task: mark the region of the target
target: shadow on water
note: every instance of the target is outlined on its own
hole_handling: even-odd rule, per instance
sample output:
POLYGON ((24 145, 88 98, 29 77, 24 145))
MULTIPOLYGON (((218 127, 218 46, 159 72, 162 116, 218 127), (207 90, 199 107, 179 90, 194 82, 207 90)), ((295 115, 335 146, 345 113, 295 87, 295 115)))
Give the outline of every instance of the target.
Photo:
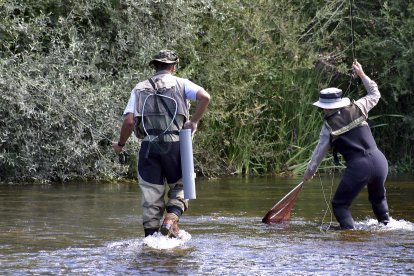
POLYGON ((258 178, 231 178, 212 180, 197 179, 197 199, 190 202, 190 207, 181 220, 180 225, 187 238, 180 242, 158 237, 144 239, 141 224, 140 192, 137 185, 123 184, 94 184, 0 186, 0 274, 27 274, 126 275, 166 274, 173 275, 215 274, 258 275, 303 275, 314 274, 381 275, 385 274, 414 275, 414 204, 412 200, 414 193, 414 177, 391 178, 387 183, 388 202, 393 220, 385 227, 380 227, 373 217, 365 190, 360 194, 351 207, 358 229, 350 231, 335 230, 337 223, 328 210, 331 190, 335 190, 337 179, 316 179, 306 184, 300 194, 289 221, 284 223, 268 225, 261 223, 261 218, 273 204, 297 184, 298 180, 289 178, 262 177, 258 178))

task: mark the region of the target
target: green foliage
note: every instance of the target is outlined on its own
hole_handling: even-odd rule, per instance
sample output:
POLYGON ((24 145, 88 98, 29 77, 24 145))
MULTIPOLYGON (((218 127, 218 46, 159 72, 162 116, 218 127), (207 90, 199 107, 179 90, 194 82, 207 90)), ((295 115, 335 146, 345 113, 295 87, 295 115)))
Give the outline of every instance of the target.
MULTIPOLYGON (((414 144, 413 103, 414 69, 412 65, 414 61, 414 33, 413 29, 414 21, 414 3, 410 1, 345 1, 335 0, 323 5, 317 12, 302 40, 318 47, 326 64, 332 65, 339 73, 346 74, 352 59, 352 48, 351 23, 349 2, 353 3, 354 44, 356 57, 364 67, 364 71, 374 80, 378 83, 382 97, 380 103, 369 115, 386 114, 398 114, 404 117, 381 117, 375 123, 380 125, 384 124, 390 127, 378 128, 374 130, 374 136, 378 137, 377 143, 392 163, 396 162, 403 156, 414 156, 414 144)), ((362 84, 349 86, 349 78, 341 77, 332 82, 331 85, 341 87, 351 98, 356 99, 365 93, 362 84)))
POLYGON ((275 3, 271 1, 227 1, 214 4, 217 11, 214 10, 203 18, 204 25, 209 27, 203 30, 202 39, 199 43, 204 57, 197 68, 199 82, 209 84, 208 88, 213 95, 212 109, 208 114, 208 129, 202 129, 209 139, 202 142, 203 149, 198 149, 203 152, 204 162, 211 160, 225 160, 226 168, 230 173, 254 173, 259 174, 282 171, 285 167, 288 159, 297 149, 304 147, 315 139, 314 131, 302 133, 302 126, 310 127, 321 122, 316 110, 311 107, 310 102, 318 88, 319 72, 313 70, 314 55, 302 55, 304 50, 297 43, 297 37, 304 25, 297 16, 297 9, 286 3, 275 3), (310 120, 306 121, 300 112, 310 113, 310 120))
POLYGON ((374 133, 377 137, 381 137, 379 144, 387 153, 388 157, 395 162, 406 159, 411 159, 414 154, 414 125, 413 121, 414 115, 413 86, 414 88, 414 32, 413 28, 414 24, 414 3, 411 1, 383 1, 380 6, 376 8, 375 18, 366 23, 366 39, 360 44, 367 53, 375 53, 375 57, 371 63, 371 72, 379 81, 384 104, 380 105, 376 111, 379 114, 400 114, 404 116, 404 119, 382 118, 378 123, 385 123, 391 127, 377 129, 374 133))
MULTIPOLYGON (((121 115, 134 85, 152 73, 148 63, 151 56, 163 47, 177 50, 181 60, 178 75, 189 78, 204 87, 212 96, 212 102, 196 133, 194 150, 197 169, 204 175, 235 174, 302 173, 311 154, 320 130, 322 115, 311 104, 316 98, 320 89, 329 86, 339 86, 353 99, 364 93, 361 83, 357 86, 350 83, 350 67, 352 56, 349 1, 341 0, 326 1, 318 0, 292 1, 203 0, 81 1, 29 1, 8 0, 0 2, 0 181, 64 181, 74 179, 114 179, 122 177, 136 177, 136 160, 133 154, 140 145, 136 139, 130 138, 128 146, 132 159, 129 166, 120 166, 108 142, 117 139, 122 121, 121 115)), ((412 161, 402 167, 400 160, 412 160, 414 133, 412 86, 413 82, 413 2, 399 1, 353 1, 354 11, 355 53, 368 75, 378 82, 383 98, 372 114, 396 114, 404 117, 381 116, 374 121, 378 124, 391 126, 374 128, 378 143, 392 163, 399 164, 398 168, 412 168, 412 161)), ((328 157, 323 167, 329 169, 332 163, 328 157)))
MULTIPOLYGON (((183 20, 182 6, 174 5, 175 1, 157 2, 149 1, 137 3, 133 1, 121 5, 117 2, 91 1, 86 2, 70 1, 10 1, 2 2, 0 9, 1 23, 0 35, 2 39, 0 47, 1 53, 0 90, 1 122, 0 181, 26 180, 43 181, 62 181, 79 178, 86 179, 111 179, 130 174, 132 170, 117 163, 117 158, 110 146, 110 140, 116 140, 121 122, 121 115, 132 88, 139 79, 150 74, 147 58, 157 52, 160 46, 176 47, 178 41, 188 39, 195 24, 183 20), (168 22, 166 13, 175 23, 168 22), (190 32, 181 32, 186 29, 190 32)), ((138 144, 134 140, 129 150, 134 153, 138 144)))

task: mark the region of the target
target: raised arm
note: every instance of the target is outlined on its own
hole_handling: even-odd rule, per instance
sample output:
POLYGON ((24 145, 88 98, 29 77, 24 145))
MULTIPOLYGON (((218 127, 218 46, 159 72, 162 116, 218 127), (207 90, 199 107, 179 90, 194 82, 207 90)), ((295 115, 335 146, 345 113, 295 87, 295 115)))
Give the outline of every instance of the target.
POLYGON ((369 78, 364 72, 362 67, 360 63, 359 63, 355 60, 352 67, 354 71, 361 79, 367 92, 367 95, 361 98, 354 103, 361 109, 361 111, 367 116, 368 116, 368 112, 377 104, 381 96, 376 83, 369 78))

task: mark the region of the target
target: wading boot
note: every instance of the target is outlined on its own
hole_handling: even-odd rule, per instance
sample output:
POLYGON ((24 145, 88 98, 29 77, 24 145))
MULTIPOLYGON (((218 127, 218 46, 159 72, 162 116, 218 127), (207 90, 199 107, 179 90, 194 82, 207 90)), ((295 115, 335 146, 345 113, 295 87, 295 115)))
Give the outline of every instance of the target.
POLYGON ((148 229, 144 229, 145 238, 146 237, 152 235, 157 232, 158 232, 158 228, 146 228, 148 229))
POLYGON ((380 224, 384 225, 386 226, 389 222, 390 221, 389 214, 387 211, 386 213, 380 216, 378 216, 379 225, 380 224))
POLYGON ((160 231, 164 236, 175 238, 180 238, 179 233, 179 229, 178 224, 179 218, 176 214, 172 213, 167 213, 165 216, 165 217, 161 226, 160 231))

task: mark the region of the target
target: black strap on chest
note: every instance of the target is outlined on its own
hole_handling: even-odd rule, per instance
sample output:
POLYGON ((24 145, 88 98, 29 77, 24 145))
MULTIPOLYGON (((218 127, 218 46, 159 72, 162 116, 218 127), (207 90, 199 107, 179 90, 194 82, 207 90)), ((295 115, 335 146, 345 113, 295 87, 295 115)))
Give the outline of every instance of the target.
POLYGON ((337 150, 335 146, 333 146, 332 141, 333 143, 333 138, 331 134, 330 136, 330 143, 332 147, 332 152, 334 164, 337 166, 340 166, 341 162, 340 164, 340 158, 339 158, 337 150))

